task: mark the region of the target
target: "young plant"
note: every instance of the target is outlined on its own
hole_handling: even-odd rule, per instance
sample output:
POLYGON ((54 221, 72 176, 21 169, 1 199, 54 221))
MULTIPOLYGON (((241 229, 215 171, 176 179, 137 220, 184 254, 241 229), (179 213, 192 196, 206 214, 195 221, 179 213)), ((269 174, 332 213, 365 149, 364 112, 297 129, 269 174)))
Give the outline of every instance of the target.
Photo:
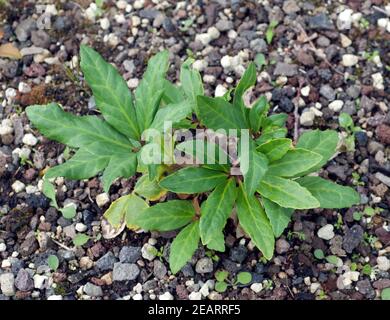
POLYGON ((363 130, 359 127, 354 125, 354 123, 352 117, 348 114, 344 112, 341 112, 339 116, 339 124, 344 130, 345 128, 346 135, 344 138, 344 143, 346 148, 347 149, 345 150, 350 152, 355 151, 355 133, 363 130))
MULTIPOLYGON (((64 111, 56 104, 27 107, 27 114, 33 124, 46 136, 77 150, 74 156, 63 164, 48 170, 45 175, 44 192, 56 206, 54 187, 46 179, 62 176, 72 179, 85 179, 103 172, 102 181, 106 193, 115 178, 133 176, 137 171, 143 174, 136 183, 132 194, 126 195, 113 202, 104 216, 115 230, 105 238, 114 237, 125 228, 162 231, 181 230, 171 244, 169 262, 172 273, 177 273, 189 261, 201 242, 210 250, 225 251, 224 229, 228 218, 236 211, 240 225, 268 261, 273 255, 275 238, 279 237, 287 226, 295 209, 330 208, 349 207, 360 202, 359 196, 352 188, 341 186, 314 175, 335 154, 338 141, 338 132, 313 130, 303 133, 295 146, 287 136, 286 114, 268 115, 270 107, 265 97, 261 97, 248 107, 244 93, 256 83, 256 66, 251 63, 236 87, 223 97, 213 98, 205 96, 200 74, 191 68, 192 59, 186 60, 181 69, 179 87, 165 79, 168 63, 168 53, 164 51, 151 58, 143 78, 133 97, 118 72, 95 51, 83 45, 81 49, 81 68, 94 96, 102 118, 95 116, 78 117, 64 111), (174 141, 181 131, 166 137, 165 121, 173 122, 173 129, 207 129, 206 134, 178 143, 174 149, 174 141), (144 155, 156 150, 160 151, 157 161, 145 161, 144 155), (168 193, 171 200, 152 204, 168 193), (149 139, 151 129, 164 136, 154 135, 149 139)), ((77 245, 89 239, 85 237, 77 245)))

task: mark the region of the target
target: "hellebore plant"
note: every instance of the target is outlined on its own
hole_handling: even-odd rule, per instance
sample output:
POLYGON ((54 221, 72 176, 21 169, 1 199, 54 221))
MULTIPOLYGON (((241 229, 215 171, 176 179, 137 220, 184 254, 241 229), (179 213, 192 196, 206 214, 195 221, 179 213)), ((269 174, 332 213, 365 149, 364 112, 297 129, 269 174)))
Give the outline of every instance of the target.
POLYGON ((102 116, 75 116, 66 112, 57 104, 27 107, 27 114, 31 122, 47 137, 77 149, 73 157, 64 163, 45 172, 44 192, 56 206, 54 188, 47 181, 60 176, 77 180, 90 178, 100 173, 104 189, 108 193, 111 184, 119 177, 128 178, 142 172, 132 194, 126 195, 113 202, 104 215, 117 234, 126 226, 132 230, 139 229, 161 231, 181 230, 171 244, 169 262, 172 273, 176 273, 191 259, 200 242, 210 250, 225 251, 224 229, 228 218, 235 213, 242 228, 267 260, 272 259, 275 241, 289 224, 294 209, 333 208, 346 208, 361 202, 358 193, 349 187, 339 185, 319 177, 316 173, 335 153, 339 138, 337 132, 313 130, 303 133, 295 145, 287 136, 286 114, 268 115, 270 106, 265 97, 261 96, 251 106, 245 105, 244 93, 256 83, 256 66, 251 63, 235 89, 231 89, 224 97, 205 97, 200 73, 191 68, 192 60, 188 59, 181 68, 179 87, 165 79, 168 68, 168 51, 162 51, 150 59, 145 74, 133 96, 119 73, 93 49, 81 46, 81 69, 95 99, 97 107, 102 116), (179 137, 187 136, 196 131, 202 132, 180 142, 179 137), (170 200, 165 201, 168 191, 170 200))

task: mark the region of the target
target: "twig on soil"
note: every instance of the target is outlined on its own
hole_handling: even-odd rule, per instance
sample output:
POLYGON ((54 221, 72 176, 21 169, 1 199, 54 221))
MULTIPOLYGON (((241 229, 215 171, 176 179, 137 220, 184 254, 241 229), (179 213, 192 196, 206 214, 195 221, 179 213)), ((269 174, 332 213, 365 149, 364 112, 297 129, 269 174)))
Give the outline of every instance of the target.
POLYGON ((51 240, 56 244, 62 248, 69 251, 74 251, 74 249, 72 248, 70 248, 63 244, 51 237, 51 240))

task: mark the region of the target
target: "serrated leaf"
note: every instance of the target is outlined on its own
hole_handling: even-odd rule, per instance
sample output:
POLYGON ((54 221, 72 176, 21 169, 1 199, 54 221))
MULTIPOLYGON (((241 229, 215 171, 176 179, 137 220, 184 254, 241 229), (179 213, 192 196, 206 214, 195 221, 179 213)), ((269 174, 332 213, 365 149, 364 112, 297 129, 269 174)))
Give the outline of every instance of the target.
POLYGON ((134 222, 135 218, 143 212, 147 207, 148 209, 148 204, 141 198, 133 194, 123 196, 112 202, 110 206, 103 215, 111 225, 116 229, 120 228, 125 220, 128 228, 134 230, 138 229, 138 227, 134 222))
POLYGON ((215 98, 211 98, 204 96, 198 96, 197 101, 199 113, 199 118, 202 123, 208 128, 215 130, 224 129, 228 133, 228 129, 243 129, 247 128, 246 120, 240 110, 240 109, 235 107, 224 99, 219 97, 215 98))
POLYGON ((137 122, 135 110, 133 105, 132 96, 125 81, 114 67, 103 59, 99 53, 85 45, 81 45, 80 50, 80 58, 81 56, 80 66, 85 77, 86 81, 91 88, 94 96, 97 107, 101 111, 104 118, 110 125, 129 138, 134 140, 138 140, 140 136, 140 131, 137 122))
POLYGON ((358 205, 360 202, 360 196, 355 190, 350 187, 342 186, 332 182, 319 177, 312 176, 308 176, 296 180, 299 184, 309 190, 314 197, 320 202, 320 208, 348 208, 354 205, 358 205))
POLYGON ((244 181, 244 186, 246 190, 249 194, 254 194, 261 180, 267 171, 268 169, 268 161, 267 157, 263 154, 259 152, 257 152, 254 146, 251 146, 249 152, 249 157, 248 162, 244 161, 242 164, 240 160, 241 168, 242 173, 243 171, 244 181))
POLYGON ((206 168, 194 167, 188 167, 175 172, 160 181, 160 186, 172 192, 189 194, 196 193, 205 192, 209 191, 213 189, 218 185, 222 183, 227 179, 227 175, 225 173, 212 170, 206 168))
POLYGON ((267 132, 262 132, 261 136, 255 140, 257 145, 261 145, 273 139, 284 138, 287 134, 287 128, 273 128, 266 131, 267 132))
POLYGON ((292 142, 292 140, 287 138, 280 138, 278 139, 274 139, 262 144, 258 146, 256 150, 257 150, 265 155, 266 155, 270 162, 273 162, 282 158, 287 152, 289 150, 293 147, 292 142))
POLYGON ((161 108, 157 111, 156 115, 150 127, 159 131, 163 133, 164 126, 164 122, 169 121, 174 125, 178 123, 182 120, 186 118, 191 112, 191 105, 187 101, 183 101, 174 104, 170 104, 161 108))
POLYGON ((158 182, 157 179, 150 180, 148 174, 144 174, 137 182, 134 189, 134 192, 143 197, 151 201, 156 201, 163 197, 167 192, 167 190, 161 187, 158 182))
POLYGON ((147 209, 140 215, 135 218, 134 222, 142 228, 146 230, 168 231, 177 229, 191 222, 195 215, 195 211, 191 201, 183 200, 172 200, 167 202, 157 204, 147 209))
POLYGON ((242 114, 243 120, 244 118, 247 124, 249 110, 245 105, 243 99, 242 99, 245 92, 256 83, 256 68, 255 63, 251 62, 240 80, 234 92, 234 94, 233 103, 234 107, 239 108, 239 109, 242 114))
POLYGON ((74 148, 84 147, 97 142, 103 144, 105 148, 116 148, 123 149, 125 152, 130 150, 133 146, 127 138, 112 128, 109 124, 95 116, 76 116, 70 113, 63 111, 56 102, 46 105, 36 105, 27 107, 26 112, 29 119, 40 132, 48 138, 62 143, 74 148))
POLYGON ((229 158, 226 152, 217 144, 211 141, 200 139, 196 139, 192 140, 188 140, 177 145, 176 144, 176 149, 184 153, 192 158, 194 164, 202 164, 203 167, 208 168, 213 170, 217 170, 221 171, 228 172, 230 168, 229 163, 229 158))
POLYGON ((249 112, 249 120, 251 128, 254 132, 258 132, 260 130, 263 120, 264 119, 267 112, 268 112, 269 106, 268 102, 265 96, 261 96, 253 105, 249 112))
POLYGON ((223 230, 232 211, 237 195, 237 189, 235 179, 230 179, 225 183, 223 183, 216 187, 212 193, 208 196, 207 200, 203 202, 201 208, 200 229, 200 233, 203 245, 207 245, 208 248, 213 250, 224 251, 224 242, 221 247, 221 233, 223 241, 223 230))
POLYGON ((158 109, 162 95, 163 95, 165 83, 164 80, 169 64, 169 54, 167 50, 158 53, 149 60, 147 68, 139 85, 135 91, 136 113, 141 133, 142 132, 149 127, 153 120, 158 109))
POLYGON ((244 285, 249 284, 252 280, 252 274, 248 272, 240 272, 239 274, 238 272, 236 283, 239 283, 244 285))
POLYGON ((267 174, 260 183, 258 190, 261 195, 270 200, 285 208, 304 209, 318 208, 320 204, 316 198, 305 188, 301 186, 297 182, 283 178, 274 176, 270 176, 267 174))
POLYGON ((317 165, 313 167, 308 171, 305 174, 317 171, 319 169, 326 164, 331 157, 335 154, 337 146, 339 140, 338 133, 333 130, 327 130, 323 131, 318 130, 314 130, 303 133, 300 137, 297 144, 297 148, 303 148, 320 154, 323 158, 317 165))
POLYGON ((114 154, 109 161, 107 166, 103 173, 102 178, 103 185, 104 191, 108 193, 111 185, 115 179, 119 177, 128 178, 134 175, 136 171, 137 163, 137 155, 134 153, 127 154, 114 154))
POLYGON ((192 257, 198 247, 200 238, 199 231, 199 221, 194 221, 183 229, 176 237, 172 243, 170 249, 169 263, 172 273, 175 274, 182 269, 182 268, 192 257))
POLYGON ((55 255, 50 255, 47 260, 48 264, 48 266, 49 266, 51 270, 56 271, 58 269, 59 265, 59 260, 57 256, 55 255))
POLYGON ((185 100, 185 97, 182 88, 176 86, 168 80, 164 79, 163 81, 164 85, 164 90, 162 98, 165 104, 174 104, 179 103, 185 100))
POLYGON ((266 198, 263 198, 263 203, 265 211, 267 216, 270 221, 274 234, 276 238, 280 237, 283 232, 288 225, 291 220, 291 217, 295 209, 288 208, 284 208, 266 198))
POLYGON ((197 108, 197 95, 204 95, 204 90, 201 76, 198 70, 191 68, 191 66, 194 61, 195 60, 191 58, 189 58, 182 64, 181 68, 180 77, 181 87, 191 106, 193 110, 197 114, 199 114, 197 108))
POLYGON ((45 179, 43 182, 42 189, 43 194, 48 198, 52 201, 51 202, 50 204, 57 209, 58 209, 58 205, 56 199, 56 191, 54 186, 52 183, 45 179))
POLYGON ((297 148, 288 151, 281 159, 277 160, 270 164, 268 169, 267 174, 275 176, 286 177, 293 177, 298 175, 302 175, 302 173, 306 172, 319 163, 322 159, 321 155, 311 151, 305 149, 297 148))
POLYGON ((89 241, 90 237, 84 234, 79 233, 73 238, 73 242, 75 246, 80 246, 80 247, 87 243, 89 241))
POLYGON ((271 259, 273 255, 275 241, 272 228, 267 218, 265 213, 258 200, 254 195, 250 195, 246 193, 245 189, 241 186, 237 200, 237 215, 241 226, 245 232, 249 235, 256 246, 263 254, 266 259, 271 259))

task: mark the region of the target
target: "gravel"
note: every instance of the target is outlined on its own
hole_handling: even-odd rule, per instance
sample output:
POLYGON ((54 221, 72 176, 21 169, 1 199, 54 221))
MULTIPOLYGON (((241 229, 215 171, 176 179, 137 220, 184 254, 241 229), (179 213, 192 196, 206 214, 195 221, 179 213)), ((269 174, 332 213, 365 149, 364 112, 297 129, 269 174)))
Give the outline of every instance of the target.
POLYGON ((119 262, 114 264, 113 275, 113 281, 122 281, 135 280, 138 276, 140 272, 140 271, 139 267, 135 264, 125 263, 121 263, 119 262))
POLYGON ((197 264, 196 262, 195 270, 196 272, 202 274, 209 273, 213 271, 213 263, 211 259, 206 257, 198 260, 197 264))

